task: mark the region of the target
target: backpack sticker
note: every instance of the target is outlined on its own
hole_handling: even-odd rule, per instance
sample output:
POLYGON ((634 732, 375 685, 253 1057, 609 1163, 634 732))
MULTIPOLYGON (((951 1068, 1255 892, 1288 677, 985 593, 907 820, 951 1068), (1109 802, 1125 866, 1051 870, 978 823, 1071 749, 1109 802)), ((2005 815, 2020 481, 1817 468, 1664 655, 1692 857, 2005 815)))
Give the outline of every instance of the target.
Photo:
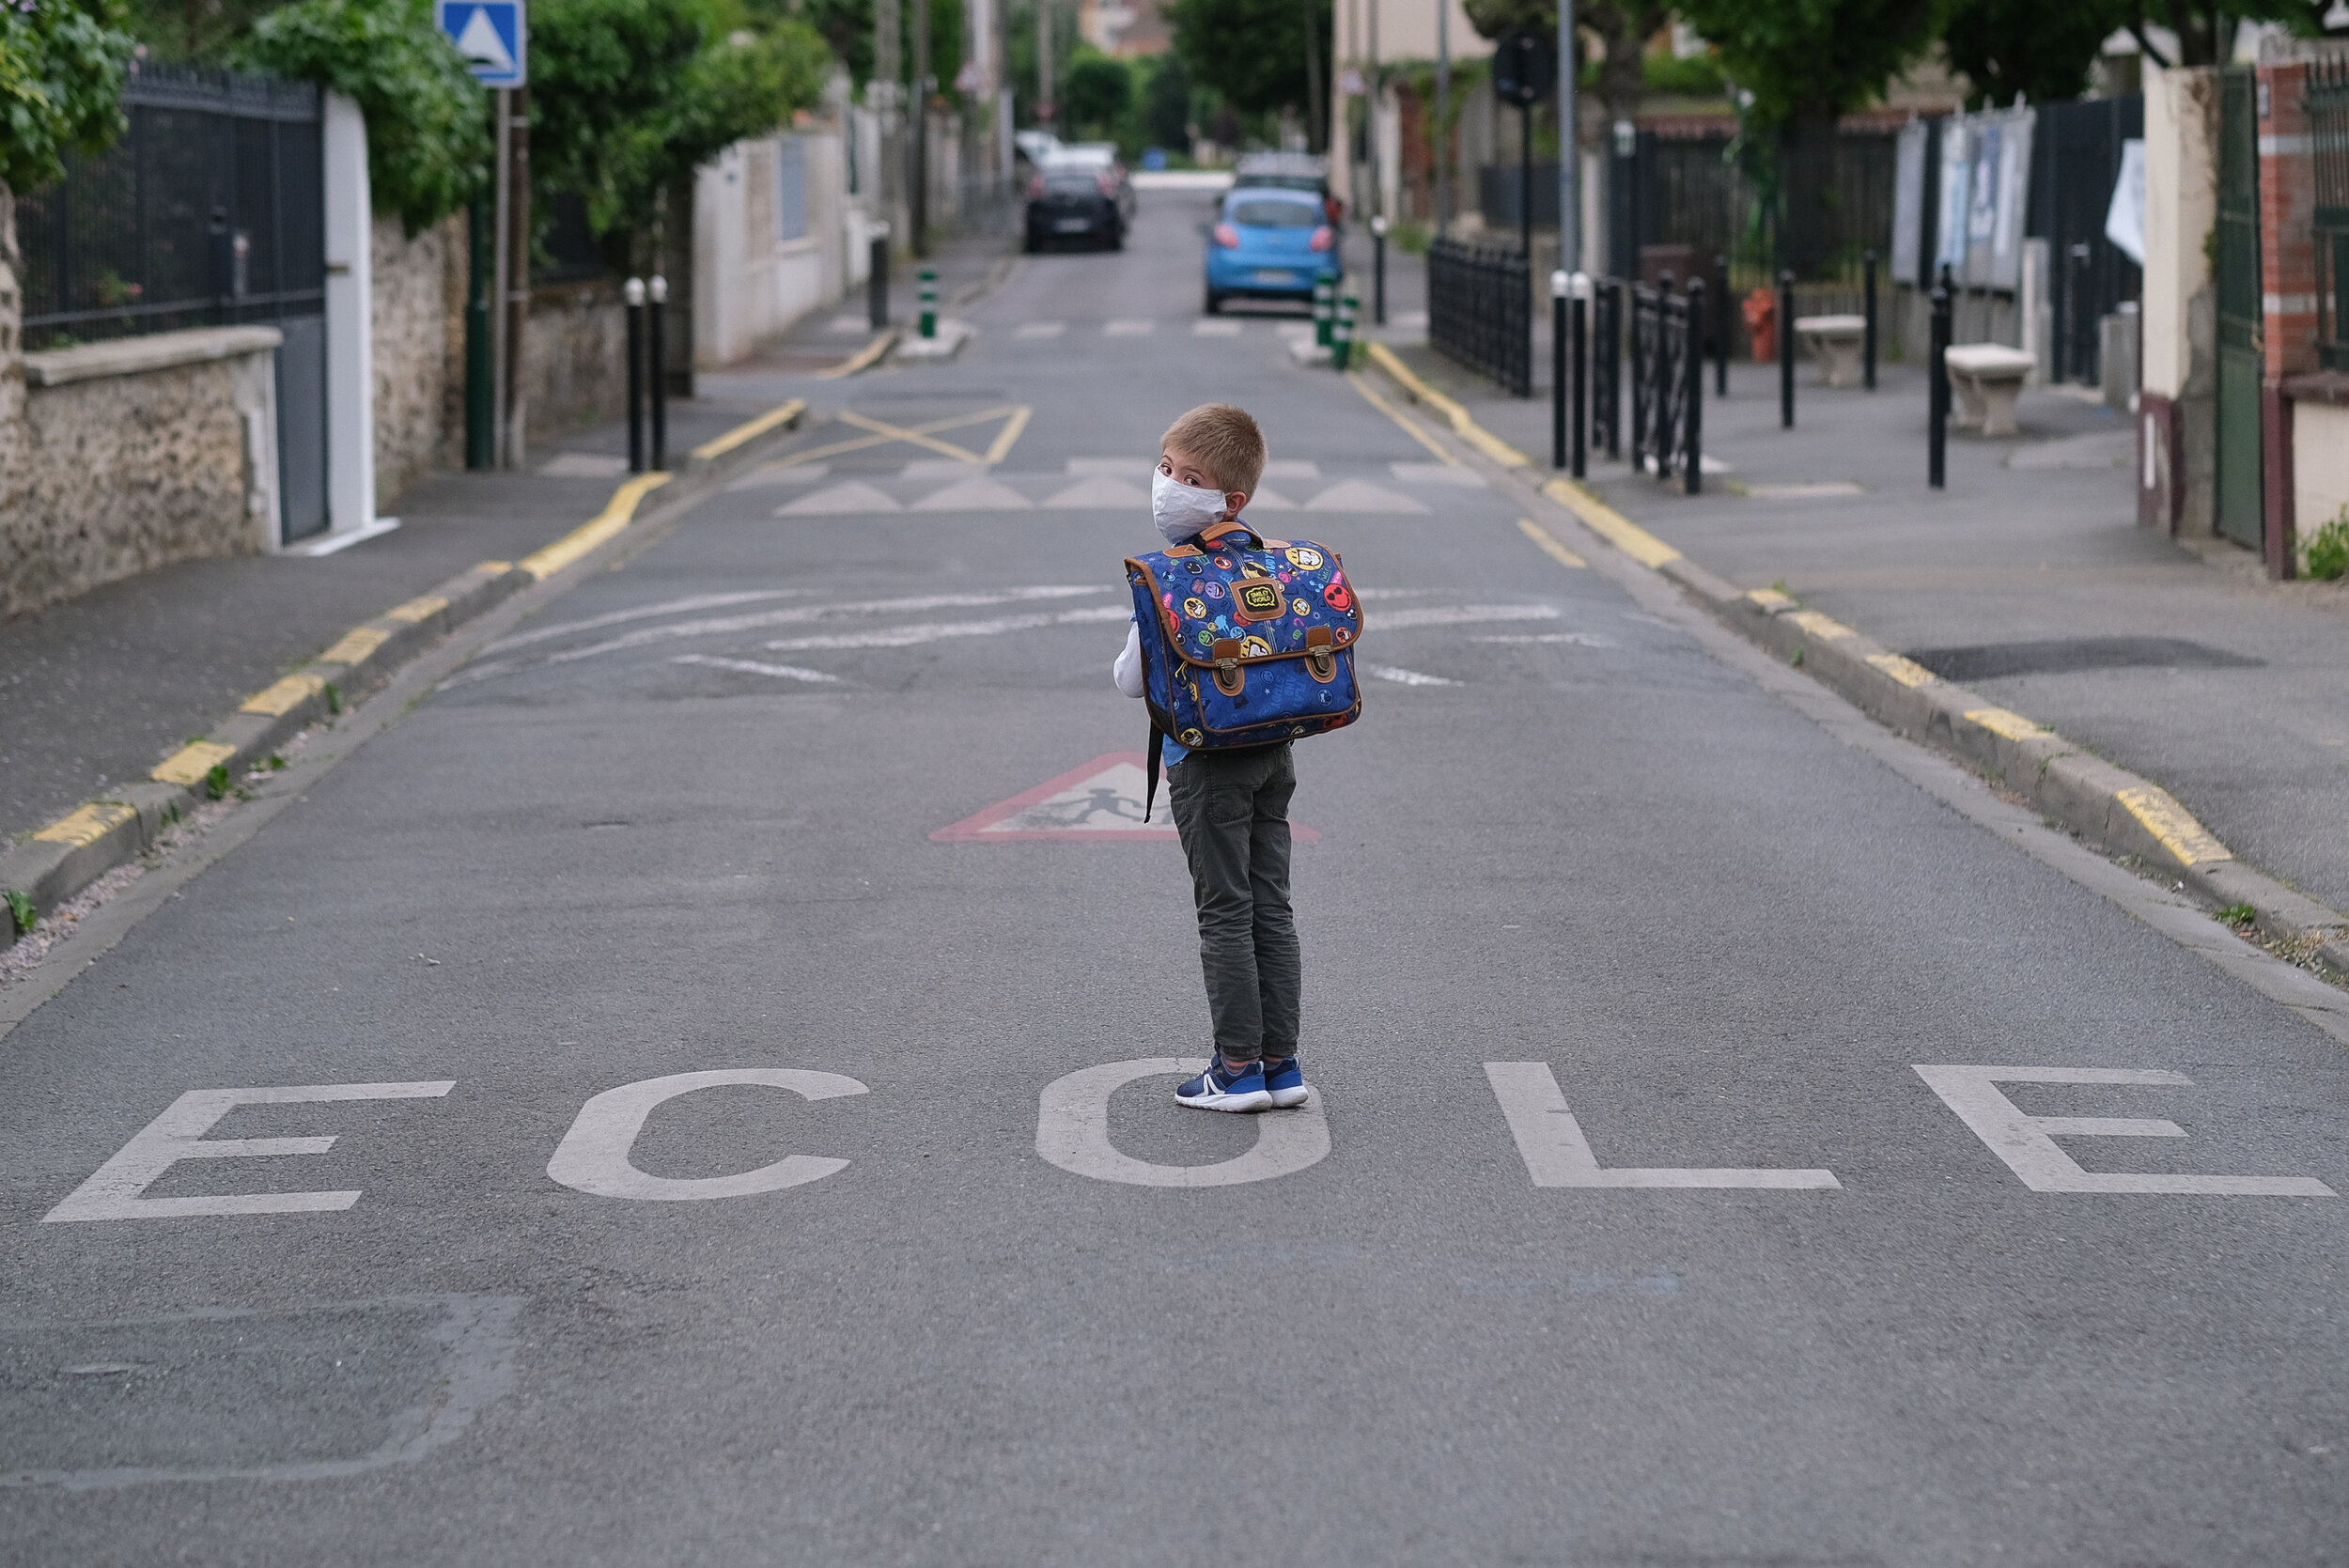
POLYGON ((1233 602, 1238 618, 1243 622, 1254 622, 1280 618, 1287 610, 1287 601, 1283 591, 1279 584, 1264 579, 1250 579, 1233 585, 1233 602))
POLYGON ((1289 547, 1285 551, 1286 558, 1294 567, 1306 571, 1317 570, 1325 562, 1321 552, 1309 547, 1289 547))
POLYGON ((1202 591, 1210 600, 1221 600, 1225 597, 1227 590, 1221 581, 1211 581, 1203 584, 1202 591))
POLYGON ((1252 635, 1240 640, 1240 655, 1244 658, 1263 657, 1272 652, 1271 645, 1263 637, 1252 635))
POLYGON ((1194 596, 1184 599, 1184 611, 1193 620, 1204 619, 1207 616, 1208 611, 1206 601, 1200 598, 1194 596))

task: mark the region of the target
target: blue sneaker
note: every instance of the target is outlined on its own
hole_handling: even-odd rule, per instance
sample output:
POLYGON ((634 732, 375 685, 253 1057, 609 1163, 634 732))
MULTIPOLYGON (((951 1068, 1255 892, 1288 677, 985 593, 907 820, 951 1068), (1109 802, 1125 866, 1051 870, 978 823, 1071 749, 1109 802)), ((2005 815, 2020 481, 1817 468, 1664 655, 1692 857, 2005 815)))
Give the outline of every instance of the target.
POLYGON ((1298 1059, 1292 1056, 1280 1059, 1266 1059, 1262 1064, 1270 1105, 1274 1108, 1290 1109, 1304 1105, 1308 1098, 1308 1087, 1303 1079, 1298 1059))
POLYGON ((1236 1074, 1226 1074, 1219 1056, 1200 1074, 1179 1085, 1174 1094, 1179 1104, 1193 1108, 1230 1112, 1254 1112, 1269 1108, 1274 1102, 1267 1087, 1260 1062, 1249 1062, 1236 1074))

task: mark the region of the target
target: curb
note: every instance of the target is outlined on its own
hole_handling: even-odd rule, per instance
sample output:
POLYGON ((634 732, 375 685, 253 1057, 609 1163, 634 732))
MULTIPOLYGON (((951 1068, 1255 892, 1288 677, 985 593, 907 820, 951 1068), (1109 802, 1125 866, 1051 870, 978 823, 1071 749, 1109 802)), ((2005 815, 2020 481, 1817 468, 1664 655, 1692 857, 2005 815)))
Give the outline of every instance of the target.
MULTIPOLYGON (((2004 708, 1774 589, 1738 590, 1566 478, 1538 481, 1530 473, 1520 477, 1626 555, 1669 579, 1730 629, 1809 673, 1885 727, 1958 761, 2108 853, 2135 856, 2167 873, 2218 909, 2248 907, 2260 935, 2302 949, 2334 975, 2349 980, 2349 917, 2247 865, 2167 791, 2074 745, 2051 728, 2004 708)), ((1373 344, 1371 357, 1412 398, 1444 413, 1463 439, 1490 456, 1495 447, 1516 458, 1506 467, 1526 467, 1530 460, 1484 430, 1456 402, 1427 388, 1382 344, 1373 344)))
MULTIPOLYGON (((629 528, 644 498, 677 476, 651 472, 622 482, 599 516, 517 563, 487 561, 347 631, 303 667, 246 698, 237 709, 153 768, 148 779, 87 802, 0 852, 0 895, 22 895, 39 920, 112 870, 148 852, 166 827, 207 801, 219 800, 300 731, 387 684, 408 660, 464 624, 579 561, 629 528)), ((681 491, 696 490, 740 459, 733 456, 762 436, 796 426, 806 406, 796 398, 692 451, 681 491)), ((13 908, 0 908, 0 948, 11 944, 33 926, 13 908)))

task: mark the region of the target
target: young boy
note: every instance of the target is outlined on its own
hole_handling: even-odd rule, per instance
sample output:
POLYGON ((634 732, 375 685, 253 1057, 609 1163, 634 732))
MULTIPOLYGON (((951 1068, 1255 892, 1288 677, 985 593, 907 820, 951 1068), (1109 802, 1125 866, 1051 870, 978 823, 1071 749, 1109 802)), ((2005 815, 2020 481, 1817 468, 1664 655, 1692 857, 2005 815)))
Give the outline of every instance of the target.
MULTIPOLYGON (((1296 782, 1289 743, 1191 753, 1166 737, 1161 744, 1171 806, 1193 879, 1204 973, 1214 1029, 1215 1055, 1205 1071, 1176 1088, 1178 1104, 1239 1113, 1303 1105, 1309 1095, 1297 1060, 1301 965, 1289 890, 1291 838, 1287 811, 1296 782)), ((1252 417, 1234 406, 1207 403, 1182 414, 1165 433, 1153 490, 1153 519, 1168 545, 1208 542, 1227 533, 1248 533, 1238 515, 1263 474, 1267 445, 1252 417)), ((1138 623, 1112 667, 1113 682, 1129 698, 1143 696, 1144 679, 1138 623)))

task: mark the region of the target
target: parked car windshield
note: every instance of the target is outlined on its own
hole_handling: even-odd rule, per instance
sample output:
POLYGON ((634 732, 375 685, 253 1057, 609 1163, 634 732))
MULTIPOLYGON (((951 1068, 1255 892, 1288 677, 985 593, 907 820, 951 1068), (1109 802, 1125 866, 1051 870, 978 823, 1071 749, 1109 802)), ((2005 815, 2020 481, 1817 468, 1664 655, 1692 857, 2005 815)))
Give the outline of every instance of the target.
POLYGON ((1310 228, 1319 226, 1323 221, 1322 211, 1315 205, 1290 199, 1272 198, 1236 200, 1229 209, 1229 222, 1244 226, 1286 228, 1291 227, 1310 228))

